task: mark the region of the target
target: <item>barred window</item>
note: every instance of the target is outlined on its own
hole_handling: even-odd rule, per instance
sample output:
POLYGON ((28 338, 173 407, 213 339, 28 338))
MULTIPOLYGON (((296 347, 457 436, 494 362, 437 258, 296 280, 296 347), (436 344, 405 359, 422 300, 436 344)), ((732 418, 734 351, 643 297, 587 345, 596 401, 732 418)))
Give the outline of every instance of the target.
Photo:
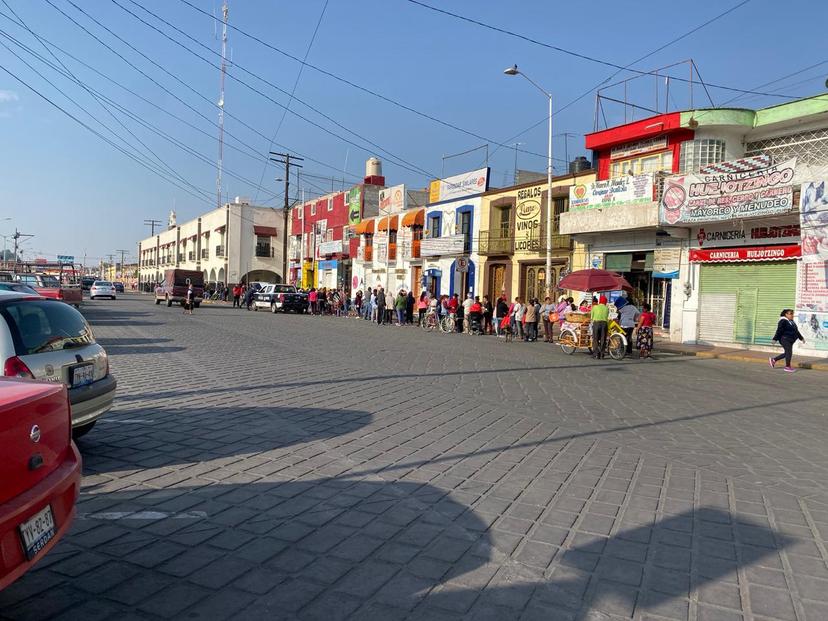
POLYGON ((821 165, 828 163, 828 129, 822 128, 769 139, 746 143, 746 156, 758 155, 764 153, 772 155, 775 162, 781 162, 796 156, 798 164, 821 165))
POLYGON ((707 165, 722 162, 725 158, 725 141, 717 139, 696 139, 694 140, 686 141, 681 144, 679 167, 680 173, 694 172, 707 165))

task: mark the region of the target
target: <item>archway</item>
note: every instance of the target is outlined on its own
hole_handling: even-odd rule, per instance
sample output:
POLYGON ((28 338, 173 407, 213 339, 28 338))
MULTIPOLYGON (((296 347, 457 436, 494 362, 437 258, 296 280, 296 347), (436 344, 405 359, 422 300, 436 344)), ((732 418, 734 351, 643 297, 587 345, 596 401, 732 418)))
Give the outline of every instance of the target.
POLYGON ((213 268, 210 270, 209 277, 209 281, 211 282, 215 282, 216 280, 216 272, 215 268, 213 268))
POLYGON ((282 279, 280 275, 273 271, 269 270, 252 270, 246 274, 243 279, 249 283, 255 282, 272 283, 282 283, 282 279))
POLYGON ((225 271, 223 267, 219 269, 217 277, 219 283, 221 283, 226 286, 229 283, 226 283, 225 276, 225 271))

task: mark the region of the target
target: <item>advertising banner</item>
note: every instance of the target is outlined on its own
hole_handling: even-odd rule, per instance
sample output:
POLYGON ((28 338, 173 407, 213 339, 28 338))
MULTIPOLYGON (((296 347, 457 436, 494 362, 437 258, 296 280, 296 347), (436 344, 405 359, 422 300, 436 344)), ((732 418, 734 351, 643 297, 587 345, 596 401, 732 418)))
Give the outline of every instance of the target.
POLYGON ((668 177, 665 181, 662 197, 659 207, 659 223, 668 225, 701 223, 767 216, 786 213, 793 209, 793 182, 796 162, 795 158, 770 167, 742 172, 715 174, 692 174, 668 177))
POLYGON ((361 186, 356 186, 350 189, 348 197, 348 201, 349 225, 355 225, 359 223, 361 218, 361 193, 362 189, 361 186))
POLYGON ((343 249, 343 240, 335 240, 333 241, 327 241, 319 243, 318 247, 319 255, 329 255, 342 253, 343 249))
POLYGON ((652 277, 657 278, 678 278, 679 274, 680 266, 681 249, 677 247, 671 248, 658 247, 654 249, 652 277))
POLYGON ((488 190, 489 172, 489 168, 483 168, 478 170, 468 172, 438 180, 431 181, 429 188, 429 203, 434 203, 483 193, 488 190))
POLYGON ((654 177, 650 172, 646 174, 633 176, 628 175, 611 179, 576 185, 570 187, 570 211, 651 203, 653 199, 653 189, 654 177))
POLYGON ((544 186, 539 185, 529 188, 519 190, 517 196, 518 201, 516 206, 515 219, 515 251, 538 251, 540 247, 540 239, 539 235, 541 223, 542 197, 544 186))
POLYGON ((421 240, 421 257, 447 255, 458 254, 462 254, 464 250, 465 235, 453 235, 436 238, 425 238, 421 240))
POLYGON ((733 223, 709 225, 699 228, 695 236, 699 247, 726 247, 773 244, 795 244, 800 242, 800 223, 791 221, 790 223, 782 223, 766 224, 758 223, 754 225, 733 227, 733 223))
POLYGON ((811 313, 797 310, 794 318, 802 335, 805 339, 805 346, 812 349, 825 351, 828 350, 828 313, 811 313))
POLYGON ((802 262, 798 266, 796 302, 796 311, 804 311, 828 313, 828 261, 818 262, 802 262))
POLYGON ((386 188, 379 191, 379 213, 385 215, 398 213, 404 210, 407 204, 406 197, 405 185, 401 184, 390 188, 386 188))
POLYGON ((800 245, 791 245, 779 246, 751 247, 712 249, 691 249, 689 253, 689 261, 694 262, 705 262, 709 263, 726 262, 739 262, 784 260, 797 259, 801 253, 800 245))
POLYGON ((801 185, 800 204, 800 216, 802 247, 802 262, 823 262, 828 261, 828 195, 825 194, 826 180, 805 182, 801 185))

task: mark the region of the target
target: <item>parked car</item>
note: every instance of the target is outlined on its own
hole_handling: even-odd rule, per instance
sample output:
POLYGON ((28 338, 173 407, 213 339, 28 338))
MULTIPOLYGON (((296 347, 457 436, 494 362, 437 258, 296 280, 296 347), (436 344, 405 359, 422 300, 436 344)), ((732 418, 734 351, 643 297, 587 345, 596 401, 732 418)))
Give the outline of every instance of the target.
POLYGON ((13 274, 9 272, 4 271, 0 271, 0 282, 10 282, 14 281, 13 274))
POLYGON ((0 378, 0 443, 4 454, 0 462, 0 591, 16 580, 41 559, 67 532, 73 520, 81 481, 81 457, 70 436, 70 407, 66 389, 63 385, 0 378))
POLYGON ((36 290, 39 295, 47 298, 60 300, 79 308, 82 301, 82 291, 80 287, 76 286, 69 286, 62 284, 59 278, 48 274, 24 273, 15 275, 16 281, 29 286, 36 290))
POLYGON ((33 295, 39 295, 36 290, 29 286, 18 282, 4 282, 0 281, 0 291, 9 291, 28 294, 33 295))
POLYGON ((194 306, 199 307, 203 297, 204 286, 203 273, 198 270, 169 269, 165 271, 164 281, 155 289, 155 303, 160 304, 163 300, 169 308, 174 302, 182 305, 185 302, 189 284, 192 284, 195 296, 194 306))
POLYGON ((280 284, 268 284, 254 296, 254 311, 264 307, 274 313, 280 310, 284 312, 291 311, 302 313, 306 312, 308 305, 308 295, 298 291, 294 285, 280 284))
POLYGON ((124 283, 120 282, 114 282, 113 285, 117 293, 124 293, 125 289, 124 283))
POLYGON ((58 301, 14 292, 0 292, 0 359, 4 376, 40 379, 66 385, 71 405, 73 435, 77 438, 90 431, 97 420, 111 408, 115 397, 117 382, 110 372, 108 357, 104 349, 96 341, 89 325, 79 311, 58 301))
POLYGON ((116 300, 116 290, 112 282, 99 280, 94 282, 90 289, 90 299, 95 299, 101 297, 106 297, 112 300, 116 300))

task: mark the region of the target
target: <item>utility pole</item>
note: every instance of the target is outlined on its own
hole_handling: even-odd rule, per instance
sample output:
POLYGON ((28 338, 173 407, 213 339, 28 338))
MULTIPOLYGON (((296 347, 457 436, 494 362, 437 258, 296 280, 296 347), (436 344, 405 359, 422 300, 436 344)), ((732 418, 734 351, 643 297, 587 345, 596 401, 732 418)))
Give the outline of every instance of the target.
POLYGON ((35 236, 32 234, 26 234, 20 233, 16 227, 15 232, 13 236, 14 243, 14 247, 15 267, 13 268, 13 272, 17 273, 17 268, 19 261, 18 251, 19 249, 19 240, 22 238, 31 238, 35 236))
POLYGON ((121 263, 120 261, 121 269, 121 277, 123 280, 124 276, 124 257, 127 252, 130 252, 127 250, 119 249, 115 251, 121 253, 121 263))
POLYGON ((109 254, 107 255, 109 259, 107 270, 107 278, 111 280, 113 279, 109 278, 109 273, 112 268, 114 260, 114 254, 109 254))
POLYGON ((269 152, 272 157, 269 160, 285 165, 284 186, 283 228, 283 272, 282 276, 283 282, 287 282, 288 276, 288 216, 290 207, 289 198, 289 185, 290 171, 291 167, 302 168, 301 164, 294 163, 293 160, 300 161, 304 161, 303 158, 284 153, 269 152))
POLYGON ((154 236, 154 229, 157 227, 161 228, 159 227, 162 225, 162 221, 157 220, 153 219, 145 219, 144 221, 144 225, 152 227, 151 228, 151 236, 154 236))
POLYGON ((220 94, 218 103, 219 113, 219 121, 218 119, 219 130, 217 172, 216 186, 217 188, 217 208, 222 208, 222 176, 223 162, 224 128, 225 80, 227 65, 226 55, 227 47, 227 26, 229 11, 227 0, 224 0, 222 7, 222 27, 221 50, 221 63, 220 94))

